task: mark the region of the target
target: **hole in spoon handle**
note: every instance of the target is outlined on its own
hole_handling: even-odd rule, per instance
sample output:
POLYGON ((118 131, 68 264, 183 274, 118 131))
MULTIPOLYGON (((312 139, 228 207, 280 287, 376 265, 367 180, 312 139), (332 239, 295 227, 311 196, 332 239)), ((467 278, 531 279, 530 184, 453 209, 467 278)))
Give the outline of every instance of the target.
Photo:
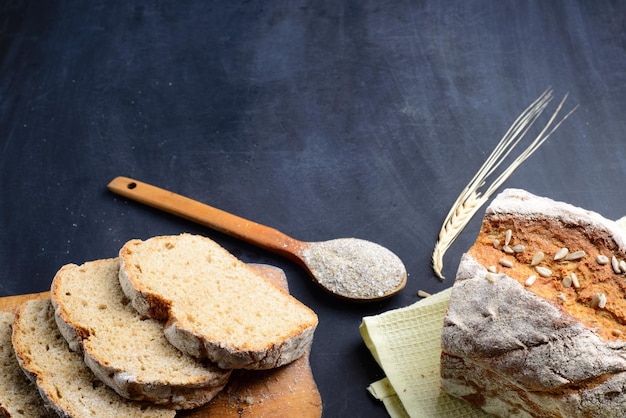
POLYGON ((118 176, 107 185, 109 190, 124 197, 161 210, 216 230, 279 254, 295 261, 300 261, 299 254, 306 243, 294 239, 277 230, 248 220, 189 198, 155 186, 128 177, 118 176))

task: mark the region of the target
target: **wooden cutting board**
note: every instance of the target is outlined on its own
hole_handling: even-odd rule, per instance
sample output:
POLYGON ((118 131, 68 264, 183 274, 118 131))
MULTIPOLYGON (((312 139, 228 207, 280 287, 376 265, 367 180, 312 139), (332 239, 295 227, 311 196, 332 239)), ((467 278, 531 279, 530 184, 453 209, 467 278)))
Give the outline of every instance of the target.
MULTIPOLYGON (((309 351, 304 356, 290 364, 276 369, 261 371, 234 370, 226 387, 209 404, 193 410, 177 412, 176 417, 203 418, 249 418, 264 417, 271 418, 319 418, 322 414, 322 401, 311 371, 309 361, 309 351)), ((27 300, 49 298, 49 292, 5 297, 0 298, 0 310, 14 312, 19 305, 27 300)), ((287 280, 281 269, 265 265, 251 264, 253 268, 279 286, 287 289, 287 280)))

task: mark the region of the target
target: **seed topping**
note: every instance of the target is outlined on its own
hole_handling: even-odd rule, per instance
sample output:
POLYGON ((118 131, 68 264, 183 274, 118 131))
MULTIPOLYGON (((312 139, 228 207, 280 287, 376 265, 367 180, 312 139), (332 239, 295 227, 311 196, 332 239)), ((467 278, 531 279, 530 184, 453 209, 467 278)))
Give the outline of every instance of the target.
POLYGON ((496 275, 492 273, 489 272, 485 274, 485 278, 491 283, 495 283, 498 280, 496 275))
POLYGON ((580 283, 577 276, 573 271, 570 275, 571 279, 571 282, 574 288, 578 288, 580 287, 580 283))
POLYGON ((597 263, 601 265, 605 265, 609 263, 609 259, 607 256, 599 254, 596 258, 597 263))
POLYGON ((536 266, 535 269, 538 274, 543 277, 549 277, 552 275, 552 271, 549 269, 545 267, 541 266, 536 266))
POLYGON ((582 259, 586 254, 586 252, 582 250, 578 250, 567 255, 565 258, 568 261, 574 261, 582 259))
POLYGON ((611 261, 611 263, 613 270, 616 274, 620 274, 621 272, 621 271, 618 260, 617 259, 615 256, 612 256, 611 261))
POLYGON ((520 244, 513 246, 512 249, 514 253, 521 253, 525 251, 525 246, 520 244))
POLYGON ((557 261, 563 259, 567 256, 569 251, 566 247, 560 249, 555 253, 554 258, 554 260, 557 261))
POLYGON ((512 237, 512 230, 510 229, 508 229, 505 234, 505 240, 504 245, 507 246, 509 245, 512 237))
POLYGON ((544 253, 540 251, 536 253, 535 253, 531 261, 531 266, 536 266, 543 261, 544 257, 544 253))
POLYGON ((596 307, 602 309, 605 307, 607 302, 607 298, 606 294, 602 293, 595 293, 593 297, 591 303, 592 307, 596 307))
POLYGON ((562 285, 566 288, 570 288, 572 285, 572 278, 569 276, 565 276, 562 280, 562 285))
POLYGON ((498 263, 504 267, 508 267, 509 268, 513 266, 513 262, 512 261, 505 258, 501 258, 498 263))
POLYGON ((535 282, 537 278, 537 276, 536 275, 532 275, 528 277, 525 282, 525 286, 530 287, 528 286, 532 286, 535 282))

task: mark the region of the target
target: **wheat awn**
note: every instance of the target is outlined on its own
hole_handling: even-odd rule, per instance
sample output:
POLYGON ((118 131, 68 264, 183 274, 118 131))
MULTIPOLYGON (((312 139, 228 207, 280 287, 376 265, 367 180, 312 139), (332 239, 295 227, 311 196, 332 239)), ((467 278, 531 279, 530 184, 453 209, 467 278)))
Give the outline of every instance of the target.
POLYGON ((505 169, 496 177, 491 185, 484 192, 478 191, 486 184, 486 180, 493 175, 502 163, 519 143, 553 98, 552 90, 548 89, 544 92, 516 119, 475 175, 457 198, 446 217, 439 234, 432 256, 432 264, 435 274, 443 281, 443 256, 478 210, 515 170, 520 165, 537 150, 576 108, 576 106, 557 122, 554 123, 568 95, 563 98, 545 126, 527 148, 505 169))

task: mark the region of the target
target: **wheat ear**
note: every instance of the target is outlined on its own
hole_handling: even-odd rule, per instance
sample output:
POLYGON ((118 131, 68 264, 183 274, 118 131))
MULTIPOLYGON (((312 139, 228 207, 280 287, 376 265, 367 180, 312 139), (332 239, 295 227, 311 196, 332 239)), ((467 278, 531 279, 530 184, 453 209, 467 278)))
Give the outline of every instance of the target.
POLYGON ((555 123, 557 117, 567 99, 567 95, 563 98, 543 129, 525 150, 506 168, 498 175, 484 193, 478 190, 485 186, 487 179, 491 177, 519 143, 553 98, 552 90, 548 89, 520 114, 486 160, 456 200, 445 219, 432 255, 432 264, 435 274, 443 281, 443 258, 445 253, 479 209, 513 172, 520 165, 535 152, 576 108, 575 107, 555 123))

